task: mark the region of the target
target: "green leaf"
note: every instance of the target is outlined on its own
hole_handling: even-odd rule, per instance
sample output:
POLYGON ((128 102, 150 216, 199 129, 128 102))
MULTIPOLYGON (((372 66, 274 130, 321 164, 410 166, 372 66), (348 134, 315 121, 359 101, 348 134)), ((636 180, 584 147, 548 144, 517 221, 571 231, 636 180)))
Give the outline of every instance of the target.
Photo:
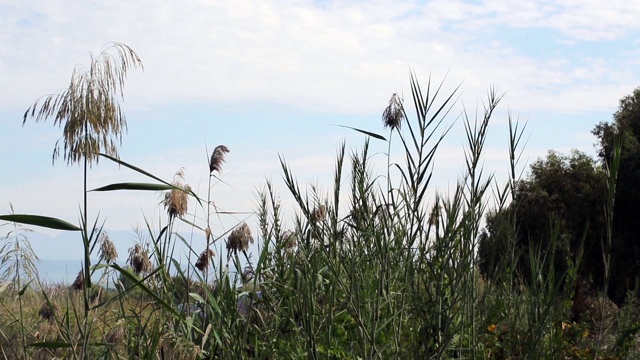
POLYGON ((55 349, 64 348, 70 348, 71 344, 63 342, 59 342, 45 341, 46 342, 42 342, 32 343, 27 346, 41 348, 55 349))
POLYGON ((351 129, 362 133, 372 137, 381 140, 386 141, 388 140, 384 137, 378 134, 364 130, 343 125, 336 125, 345 128, 351 129))
POLYGON ((171 187, 171 189, 175 189, 187 192, 197 200, 200 205, 205 201, 199 197, 191 190, 184 189, 177 187, 162 179, 140 168, 109 155, 101 153, 99 155, 108 159, 118 164, 126 167, 139 173, 149 177, 171 187))
POLYGON ((187 317, 186 316, 185 322, 188 328, 189 326, 189 328, 193 327, 194 318, 191 316, 187 317))
POLYGON ((125 183, 118 183, 112 184, 91 190, 89 191, 106 191, 129 190, 157 191, 173 190, 174 186, 162 184, 144 183, 136 183, 129 182, 125 183))
POLYGON ((133 170, 165 184, 171 186, 171 184, 152 174, 135 166, 125 162, 119 159, 112 156, 106 154, 100 153, 99 155, 104 157, 120 165, 124 166, 133 170))
POLYGON ((195 293, 189 293, 188 295, 195 300, 201 303, 205 303, 204 297, 203 299, 199 294, 195 293))
POLYGON ((105 268, 108 268, 109 266, 109 264, 105 263, 100 263, 102 264, 97 264, 92 266, 91 269, 92 272, 95 271, 105 268))
POLYGON ((24 295, 24 294, 33 280, 29 281, 19 292, 18 295, 20 296, 24 295))
POLYGON ((12 214, 8 215, 0 215, 0 220, 24 224, 33 225, 54 229, 72 231, 81 231, 82 229, 72 224, 60 219, 49 217, 36 215, 20 214, 12 214))

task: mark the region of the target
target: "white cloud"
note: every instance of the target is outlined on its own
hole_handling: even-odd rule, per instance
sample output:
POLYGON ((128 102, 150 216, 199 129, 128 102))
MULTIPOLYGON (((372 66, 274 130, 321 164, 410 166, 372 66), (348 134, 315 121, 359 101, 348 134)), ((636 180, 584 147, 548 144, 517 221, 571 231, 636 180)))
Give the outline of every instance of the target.
POLYGON ((591 1, 573 0, 550 1, 538 0, 528 0, 515 2, 507 0, 490 0, 483 2, 481 14, 485 16, 486 24, 501 25, 506 25, 516 28, 533 28, 554 30, 574 40, 583 41, 594 41, 618 39, 633 31, 637 31, 640 27, 636 20, 640 14, 640 7, 636 2, 620 1, 609 1, 595 0, 591 1))
MULTIPOLYGON (((171 2, 101 2, 68 4, 58 1, 4 6, 6 44, 0 52, 0 70, 13 87, 2 89, 1 105, 21 109, 37 96, 65 86, 74 63, 87 63, 89 51, 97 52, 106 41, 123 41, 138 51, 146 66, 145 74, 132 74, 126 89, 128 106, 180 103, 268 101, 314 109, 364 113, 386 100, 389 94, 405 84, 409 67, 415 67, 422 78, 432 71, 436 76, 450 71, 454 82, 465 80, 471 92, 483 91, 489 82, 517 92, 558 90, 557 102, 562 102, 564 94, 572 94, 575 81, 584 80, 585 73, 576 70, 598 66, 600 73, 633 82, 628 70, 619 69, 602 54, 577 66, 562 58, 529 59, 518 53, 517 45, 482 41, 494 31, 506 31, 510 28, 547 28, 575 41, 617 38, 637 29, 638 6, 627 2, 564 2, 494 0, 476 4, 459 1, 401 2, 391 6, 386 2, 353 3, 333 1, 321 6, 309 1, 284 2, 264 1, 258 4, 241 1, 175 3, 171 2)), ((535 103, 528 101, 511 106, 553 107, 549 102, 535 103)), ((596 74, 594 82, 610 84, 612 80, 596 74)), ((584 110, 584 104, 567 103, 576 110, 584 110)))

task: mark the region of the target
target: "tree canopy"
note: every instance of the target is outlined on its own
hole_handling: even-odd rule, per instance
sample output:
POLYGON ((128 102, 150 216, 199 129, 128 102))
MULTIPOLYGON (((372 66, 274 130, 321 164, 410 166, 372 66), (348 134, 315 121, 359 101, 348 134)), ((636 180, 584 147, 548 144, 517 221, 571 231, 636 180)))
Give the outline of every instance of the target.
POLYGON ((528 178, 520 181, 516 184, 512 203, 506 209, 490 213, 487 219, 487 228, 480 240, 481 271, 487 276, 491 277, 505 259, 510 235, 514 236, 512 248, 518 256, 514 269, 523 280, 529 279, 531 274, 531 256, 546 256, 547 261, 554 258, 554 268, 557 274, 568 269, 568 261, 577 262, 577 254, 584 252, 584 264, 582 272, 587 276, 597 277, 601 275, 601 244, 600 239, 604 232, 604 182, 605 174, 595 160, 575 149, 569 156, 551 150, 545 159, 540 159, 531 165, 531 172, 528 178), (514 219, 514 231, 510 232, 503 224, 510 219, 514 219))
POLYGON ((565 274, 570 264, 579 264, 576 275, 592 283, 596 289, 605 290, 604 255, 611 255, 610 278, 606 287, 611 300, 621 303, 629 291, 637 291, 640 271, 640 221, 636 218, 640 212, 640 109, 640 88, 636 88, 633 93, 622 98, 612 121, 598 123, 592 132, 597 138, 596 148, 598 156, 594 159, 581 152, 574 150, 567 156, 551 150, 546 157, 532 164, 527 178, 518 182, 514 189, 513 200, 508 207, 488 214, 486 228, 480 239, 478 254, 480 259, 480 270, 488 279, 498 272, 499 266, 508 266, 505 259, 512 258, 515 273, 525 282, 531 279, 532 254, 555 255, 543 257, 546 261, 554 260, 553 268, 556 274, 565 274), (607 173, 613 154, 615 136, 620 138, 622 147, 614 201, 611 246, 605 245, 607 226, 605 211, 607 195, 606 181, 607 173))
POLYGON ((602 122, 594 128, 593 133, 599 140, 597 145, 599 159, 603 166, 608 166, 611 162, 615 136, 619 136, 621 143, 620 165, 617 178, 612 229, 613 233, 611 248, 611 253, 613 265, 612 278, 612 296, 616 298, 624 297, 626 292, 631 290, 635 291, 639 290, 638 277, 640 273, 640 222, 637 217, 640 211, 640 86, 630 94, 623 97, 611 123, 602 122))

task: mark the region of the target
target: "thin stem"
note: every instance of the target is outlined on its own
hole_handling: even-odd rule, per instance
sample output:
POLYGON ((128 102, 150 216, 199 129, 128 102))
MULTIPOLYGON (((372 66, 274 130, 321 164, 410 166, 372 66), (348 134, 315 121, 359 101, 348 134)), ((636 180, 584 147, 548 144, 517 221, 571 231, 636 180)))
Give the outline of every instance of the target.
MULTIPOLYGON (((84 309, 84 315, 82 339, 82 353, 84 358, 88 358, 89 325, 88 316, 89 318, 90 303, 89 294, 91 286, 91 275, 90 268, 91 264, 90 259, 90 242, 88 228, 89 227, 87 209, 88 209, 87 190, 88 159, 85 153, 84 159, 83 180, 83 237, 84 259, 84 285, 83 289, 84 309)), ((85 123, 85 139, 87 132, 87 126, 85 123)))
MULTIPOLYGON (((207 216, 206 218, 208 231, 206 233, 206 256, 209 256, 210 245, 211 245, 210 241, 211 235, 210 219, 211 207, 210 209, 211 203, 211 187, 212 173, 210 173, 209 178, 208 184, 207 203, 207 216)), ((208 275, 209 271, 206 267, 204 277, 206 285, 208 282, 208 275)))
MULTIPOLYGON (((24 317, 23 302, 22 295, 19 295, 19 310, 21 322, 21 331, 23 350, 23 358, 26 360, 27 348, 25 330, 24 322, 23 321, 24 317)), ((17 290, 20 292, 22 290, 22 286, 20 276, 20 262, 19 251, 16 251, 15 255, 16 261, 15 269, 16 273, 15 277, 17 286, 17 290)), ((17 223, 14 223, 14 233, 16 237, 16 246, 19 250, 19 240, 18 227, 17 223)))

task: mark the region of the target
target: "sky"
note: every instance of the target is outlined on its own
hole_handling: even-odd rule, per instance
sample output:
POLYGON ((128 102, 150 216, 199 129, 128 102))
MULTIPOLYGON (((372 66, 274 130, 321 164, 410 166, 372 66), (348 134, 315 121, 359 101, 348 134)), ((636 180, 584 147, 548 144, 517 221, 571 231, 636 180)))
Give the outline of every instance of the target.
MULTIPOLYGON (((22 123, 23 113, 37 98, 66 89, 74 67, 89 64, 91 54, 97 55, 112 41, 129 45, 141 58, 145 71, 130 71, 121 102, 129 126, 120 148, 120 158, 169 181, 182 168, 188 184, 199 194, 206 195, 208 175, 207 151, 222 143, 229 148, 220 181, 212 189, 212 197, 220 210, 242 213, 255 211, 256 192, 272 181, 288 217, 293 215, 295 207, 281 177, 280 156, 286 160, 302 187, 315 184, 329 193, 337 148, 345 141, 348 152, 360 149, 365 135, 336 125, 344 125, 384 134, 381 115, 393 93, 404 94, 406 104, 411 104, 409 75, 414 72, 422 87, 443 82, 443 95, 460 86, 457 101, 444 123, 453 127, 439 150, 434 171, 434 191, 452 189, 464 168, 464 130, 460 115, 465 111, 472 117, 492 87, 504 96, 491 122, 483 165, 500 180, 507 175, 508 116, 527 124, 521 169, 553 149, 567 154, 573 148, 594 156, 595 139, 590 132, 597 123, 611 120, 620 99, 640 85, 640 2, 609 0, 510 1, 506 0, 386 1, 117 1, 0 1, 0 126, 0 213, 9 213, 11 202, 15 212, 57 217, 78 224, 82 194, 82 167, 66 165, 62 158, 52 165, 52 151, 63 130, 49 121, 22 123)), ((113 232, 145 227, 145 220, 157 227, 167 222, 160 202, 162 194, 150 192, 89 193, 89 216, 113 232)), ((88 173, 89 188, 125 181, 152 181, 104 159, 88 173)), ((79 259, 83 253, 70 241, 38 247, 40 258, 79 259)), ((214 233, 219 235, 244 220, 257 232, 257 218, 245 213, 214 218, 214 233)), ((375 170, 384 172, 386 144, 373 140, 375 170)), ((190 213, 202 220, 202 210, 192 203, 190 213)), ((33 229, 52 237, 61 236, 57 231, 33 229)), ((120 254, 136 239, 124 239, 120 254)), ((392 151, 392 159, 400 161, 400 154, 392 151)), ((187 225, 178 230, 191 231, 187 225)))

